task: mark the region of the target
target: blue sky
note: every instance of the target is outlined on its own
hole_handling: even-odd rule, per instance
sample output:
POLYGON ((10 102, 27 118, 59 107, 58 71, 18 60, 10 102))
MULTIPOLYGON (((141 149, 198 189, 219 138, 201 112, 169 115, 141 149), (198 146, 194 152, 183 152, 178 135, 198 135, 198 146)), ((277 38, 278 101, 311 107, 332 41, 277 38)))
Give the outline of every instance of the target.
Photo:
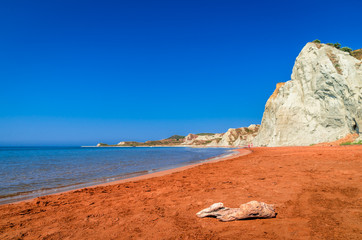
POLYGON ((360 15, 362 1, 196 1, 75 1, 14 1, 0 1, 0 146, 19 145, 85 145, 99 142, 116 143, 122 140, 137 140, 160 139, 175 134, 185 135, 190 132, 223 132, 230 128, 246 126, 253 123, 260 123, 266 101, 274 90, 276 83, 289 80, 295 59, 304 45, 308 42, 318 38, 323 42, 337 42, 354 49, 362 48, 362 19, 360 15))

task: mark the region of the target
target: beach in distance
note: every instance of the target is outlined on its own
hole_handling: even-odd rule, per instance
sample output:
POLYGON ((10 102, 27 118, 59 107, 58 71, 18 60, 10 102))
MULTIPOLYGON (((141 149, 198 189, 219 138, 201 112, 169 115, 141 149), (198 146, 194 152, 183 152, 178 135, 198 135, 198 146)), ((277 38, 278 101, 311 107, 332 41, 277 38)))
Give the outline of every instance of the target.
POLYGON ((59 194, 44 196, 28 201, 0 206, 0 239, 7 239, 360 239, 362 229, 360 224, 362 215, 361 196, 361 175, 362 146, 323 146, 238 149, 239 154, 223 159, 146 176, 100 186, 84 188, 59 194), (255 200, 275 205, 277 218, 240 221, 225 223, 213 218, 199 218, 194 214, 216 202, 223 202, 225 206, 236 207, 251 200, 255 200))

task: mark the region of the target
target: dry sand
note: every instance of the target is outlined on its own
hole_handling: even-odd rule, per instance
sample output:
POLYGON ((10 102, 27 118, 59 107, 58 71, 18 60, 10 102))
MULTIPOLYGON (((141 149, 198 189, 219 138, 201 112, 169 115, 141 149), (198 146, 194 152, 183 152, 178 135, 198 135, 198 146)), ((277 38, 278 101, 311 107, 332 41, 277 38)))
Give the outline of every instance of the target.
POLYGON ((362 156, 362 146, 339 146, 337 147, 305 147, 255 148, 251 154, 217 162, 200 165, 161 176, 154 175, 149 178, 138 179, 106 186, 82 189, 61 194, 47 196, 24 202, 0 206, 0 239, 362 239, 362 204, 361 200, 362 156), (262 219, 227 222, 221 222, 213 218, 197 218, 194 213, 216 202, 222 202, 229 207, 235 207, 252 200, 261 201, 276 205, 277 217, 272 219, 262 219))

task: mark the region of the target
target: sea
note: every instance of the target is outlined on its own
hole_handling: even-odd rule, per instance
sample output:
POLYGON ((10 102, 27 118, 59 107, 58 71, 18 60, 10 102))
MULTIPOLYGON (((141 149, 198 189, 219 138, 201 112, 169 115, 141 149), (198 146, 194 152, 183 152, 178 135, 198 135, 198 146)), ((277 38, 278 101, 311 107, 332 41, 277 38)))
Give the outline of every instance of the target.
POLYGON ((232 148, 201 148, 179 147, 67 147, 0 147, 0 204, 5 204, 66 191, 133 177, 201 162, 233 154, 232 148))

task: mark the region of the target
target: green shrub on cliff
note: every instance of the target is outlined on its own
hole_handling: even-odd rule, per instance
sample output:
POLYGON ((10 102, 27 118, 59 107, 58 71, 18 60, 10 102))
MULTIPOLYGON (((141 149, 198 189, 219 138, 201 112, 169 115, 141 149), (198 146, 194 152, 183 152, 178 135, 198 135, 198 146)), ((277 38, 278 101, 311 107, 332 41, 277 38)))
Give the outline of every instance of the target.
POLYGON ((341 48, 341 44, 337 42, 338 43, 336 43, 333 45, 335 48, 340 49, 341 48))
POLYGON ((195 135, 202 136, 210 136, 215 134, 213 133, 198 133, 195 135))
POLYGON ((351 53, 352 51, 352 49, 348 47, 344 47, 340 48, 340 50, 346 52, 351 53))
MULTIPOLYGON (((341 50, 342 51, 347 52, 351 54, 352 54, 352 50, 353 51, 351 48, 347 47, 342 47, 341 49, 341 44, 337 42, 335 43, 327 43, 325 44, 336 48, 337 49, 341 50)), ((321 43, 320 40, 317 39, 312 42, 316 43, 321 43)))
POLYGON ((362 145, 362 140, 361 140, 357 142, 345 142, 340 144, 341 146, 348 145, 362 145))
POLYGON ((185 138, 185 136, 178 135, 174 135, 166 139, 172 139, 179 140, 185 138))

